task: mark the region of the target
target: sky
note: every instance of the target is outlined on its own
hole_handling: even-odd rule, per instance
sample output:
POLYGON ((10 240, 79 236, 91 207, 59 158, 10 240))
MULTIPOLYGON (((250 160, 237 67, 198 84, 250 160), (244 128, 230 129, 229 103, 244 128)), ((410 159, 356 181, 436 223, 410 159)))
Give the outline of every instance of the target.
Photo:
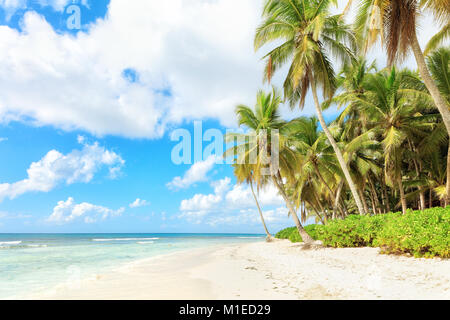
MULTIPOLYGON (((257 89, 262 88, 263 50, 255 53, 253 47, 254 31, 260 20, 262 1, 256 0, 0 0, 0 233, 19 232, 214 232, 259 233, 263 232, 250 190, 246 185, 237 185, 229 165, 219 161, 217 154, 205 152, 214 144, 211 135, 237 129, 234 108, 238 103, 253 106, 257 89), (190 136, 191 156, 182 163, 176 157, 180 133, 190 136)), ((259 197, 269 229, 273 233, 284 227, 293 225, 281 198, 272 186, 260 191, 259 197)), ((436 30, 430 17, 422 19, 419 35, 422 45, 436 30)), ((286 119, 315 113, 309 96, 304 111, 292 111, 284 106, 281 113, 286 119)), ((381 66, 385 65, 384 55, 378 47, 368 54, 381 66)), ((339 111, 332 109, 326 112, 326 119, 332 119, 339 111)), ((282 84, 282 71, 273 78, 273 84, 282 84)), ((403 64, 416 68, 414 60, 410 59, 403 64)))

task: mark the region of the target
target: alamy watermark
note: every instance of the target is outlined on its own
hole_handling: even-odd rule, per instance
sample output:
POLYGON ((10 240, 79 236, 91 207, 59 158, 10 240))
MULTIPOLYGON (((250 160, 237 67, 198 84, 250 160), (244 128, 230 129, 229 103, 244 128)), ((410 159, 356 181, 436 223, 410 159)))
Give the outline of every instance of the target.
POLYGON ((72 4, 71 4, 66 7, 64 11, 68 16, 66 20, 66 25, 67 29, 72 30, 80 30, 82 25, 82 20, 81 22, 82 17, 81 12, 81 6, 83 3, 82 1, 72 0, 72 4))
POLYGON ((171 132, 171 141, 178 142, 172 149, 171 154, 172 163, 179 165, 182 164, 191 164, 215 157, 215 164, 259 164, 260 166, 262 175, 270 175, 277 172, 279 168, 279 148, 280 142, 279 131, 275 129, 271 130, 266 130, 262 129, 257 132, 243 133, 236 133, 235 130, 228 129, 224 132, 215 128, 210 128, 203 132, 203 126, 201 121, 194 121, 193 137, 190 130, 182 128, 177 129, 171 132))

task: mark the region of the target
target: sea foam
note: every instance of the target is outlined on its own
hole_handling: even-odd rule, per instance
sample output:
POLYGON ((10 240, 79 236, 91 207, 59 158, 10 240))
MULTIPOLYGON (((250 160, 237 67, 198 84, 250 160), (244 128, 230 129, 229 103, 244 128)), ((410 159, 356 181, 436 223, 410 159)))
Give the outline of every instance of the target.
POLYGON ((3 242, 0 242, 0 245, 17 245, 22 243, 22 241, 7 241, 3 242))
POLYGON ((101 242, 110 241, 131 241, 148 240, 157 240, 160 238, 109 238, 100 238, 98 239, 92 239, 92 241, 97 241, 101 242))

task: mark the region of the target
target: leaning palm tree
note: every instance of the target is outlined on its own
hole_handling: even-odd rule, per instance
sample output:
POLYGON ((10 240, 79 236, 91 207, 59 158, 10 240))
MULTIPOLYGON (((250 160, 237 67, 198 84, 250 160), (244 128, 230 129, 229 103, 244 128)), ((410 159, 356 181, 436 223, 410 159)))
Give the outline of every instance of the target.
POLYGON ((353 58, 352 52, 350 48, 354 48, 355 40, 350 27, 342 22, 341 15, 332 16, 329 12, 330 4, 334 2, 330 0, 266 0, 263 11, 263 21, 256 31, 254 45, 256 50, 273 41, 281 41, 283 43, 265 55, 267 62, 265 73, 265 79, 269 81, 274 73, 290 60, 290 67, 284 85, 284 93, 293 108, 299 101, 299 107, 303 108, 307 92, 311 89, 318 118, 322 128, 326 135, 335 153, 346 180, 353 196, 360 214, 364 214, 364 208, 343 156, 324 119, 317 91, 318 86, 322 87, 324 97, 328 100, 334 95, 336 84, 333 67, 330 61, 329 53, 343 61, 347 61, 353 58))
POLYGON ((319 181, 322 185, 327 197, 331 198, 336 205, 333 208, 334 215, 338 209, 343 215, 343 210, 340 204, 336 191, 338 183, 336 178, 341 176, 341 171, 332 148, 329 144, 325 135, 319 131, 317 118, 313 117, 301 117, 291 120, 286 126, 290 133, 291 143, 301 158, 302 168, 301 173, 295 188, 298 197, 297 201, 301 199, 300 195, 304 196, 302 190, 304 185, 309 185, 311 179, 319 181))
MULTIPOLYGON (((245 150, 241 149, 242 153, 237 155, 238 159, 237 159, 235 164, 233 164, 234 170, 234 174, 236 178, 238 183, 245 183, 249 185, 257 207, 263 227, 267 236, 267 240, 270 241, 272 238, 272 236, 268 230, 264 218, 258 199, 254 190, 253 183, 254 185, 253 165, 249 163, 249 153, 245 150), (240 160, 240 158, 244 157, 244 160, 240 160)), ((264 184, 264 182, 259 182, 261 183, 257 183, 258 186, 264 184)))
POLYGON ((392 64, 395 60, 399 60, 403 59, 410 48, 411 48, 418 66, 419 73, 432 97, 435 104, 441 114, 448 133, 450 136, 450 109, 448 103, 440 92, 428 69, 424 56, 417 37, 416 28, 417 28, 416 21, 418 17, 420 8, 426 9, 433 13, 437 21, 444 25, 443 32, 447 30, 445 26, 448 22, 450 18, 450 6, 448 0, 360 0, 358 15, 356 21, 356 30, 359 38, 364 40, 366 47, 373 45, 380 35, 386 48, 388 57, 388 64, 392 64))
MULTIPOLYGON (((255 182, 263 181, 263 176, 270 177, 273 183, 283 198, 289 211, 290 216, 292 217, 300 235, 305 243, 309 243, 314 241, 304 229, 299 219, 292 201, 287 194, 285 183, 295 178, 295 171, 297 167, 298 159, 296 154, 287 143, 288 139, 285 135, 284 128, 286 122, 280 119, 279 112, 279 106, 282 100, 279 94, 274 88, 271 93, 266 93, 260 90, 257 94, 257 101, 254 110, 244 105, 237 106, 235 111, 238 118, 238 124, 247 128, 251 131, 246 142, 237 145, 229 149, 225 153, 225 157, 241 153, 245 150, 252 150, 255 160, 252 167, 253 171, 252 176, 255 182), (272 137, 276 135, 279 144, 273 147, 277 149, 278 163, 273 163, 273 161, 267 159, 273 159, 272 148, 272 137)), ((234 134, 228 134, 227 141, 233 139, 234 134)), ((248 157, 252 158, 252 154, 248 157)))

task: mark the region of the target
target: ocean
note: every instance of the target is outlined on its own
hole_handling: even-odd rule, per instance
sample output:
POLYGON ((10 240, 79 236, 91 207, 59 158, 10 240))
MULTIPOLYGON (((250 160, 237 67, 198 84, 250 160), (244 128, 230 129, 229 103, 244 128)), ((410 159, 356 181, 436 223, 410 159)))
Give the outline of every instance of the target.
POLYGON ((98 234, 0 234, 0 299, 11 299, 30 294, 41 292, 74 277, 86 278, 115 269, 130 262, 178 251, 215 245, 260 241, 264 241, 264 235, 244 234, 161 234, 157 233, 143 234, 109 234, 102 233, 98 234))

